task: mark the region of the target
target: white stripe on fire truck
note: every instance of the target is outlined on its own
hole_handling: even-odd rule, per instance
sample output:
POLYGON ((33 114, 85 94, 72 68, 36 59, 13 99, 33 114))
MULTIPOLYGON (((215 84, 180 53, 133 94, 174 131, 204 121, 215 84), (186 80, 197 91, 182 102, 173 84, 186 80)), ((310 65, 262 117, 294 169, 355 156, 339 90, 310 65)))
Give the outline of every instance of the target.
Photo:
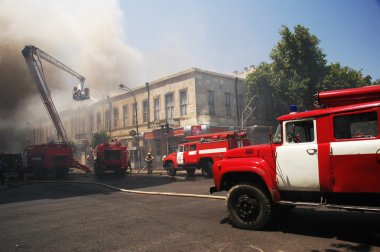
POLYGON ((227 148, 214 148, 216 149, 211 149, 199 150, 199 154, 209 154, 213 153, 226 152, 227 150, 227 148))
POLYGON ((374 154, 378 151, 380 150, 380 139, 376 139, 372 140, 363 140, 353 141, 335 142, 331 142, 331 144, 332 156, 343 155, 348 155, 369 154, 374 154))
POLYGON ((189 151, 189 155, 196 155, 197 153, 197 151, 189 151))

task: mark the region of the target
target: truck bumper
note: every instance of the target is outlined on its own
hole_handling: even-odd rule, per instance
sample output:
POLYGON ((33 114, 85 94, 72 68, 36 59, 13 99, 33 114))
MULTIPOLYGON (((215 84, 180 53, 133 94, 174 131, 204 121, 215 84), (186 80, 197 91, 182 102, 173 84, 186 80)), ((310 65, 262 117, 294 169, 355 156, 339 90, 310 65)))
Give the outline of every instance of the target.
POLYGON ((218 191, 216 187, 217 186, 211 186, 209 190, 209 194, 212 194, 218 191))

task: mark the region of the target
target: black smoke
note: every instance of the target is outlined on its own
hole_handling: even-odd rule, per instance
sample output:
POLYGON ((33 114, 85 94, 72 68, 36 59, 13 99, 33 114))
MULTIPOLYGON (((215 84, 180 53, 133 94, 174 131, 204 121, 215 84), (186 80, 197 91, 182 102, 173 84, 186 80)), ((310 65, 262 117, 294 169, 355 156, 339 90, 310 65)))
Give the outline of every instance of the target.
MULTIPOLYGON (((5 152, 9 153, 16 152, 20 152, 23 148, 28 143, 27 138, 26 121, 24 121, 18 117, 24 113, 21 112, 26 110, 25 107, 30 97, 36 95, 36 90, 27 70, 20 48, 16 48, 14 45, 0 41, 0 119, 0 152, 5 152)), ((25 116, 24 119, 28 120, 25 116)))

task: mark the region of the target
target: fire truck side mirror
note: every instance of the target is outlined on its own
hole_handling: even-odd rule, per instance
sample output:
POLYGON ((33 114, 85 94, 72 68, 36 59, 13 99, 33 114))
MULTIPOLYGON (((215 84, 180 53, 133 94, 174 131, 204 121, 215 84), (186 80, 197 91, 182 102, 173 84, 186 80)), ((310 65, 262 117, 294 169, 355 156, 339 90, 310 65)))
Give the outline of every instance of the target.
POLYGON ((269 132, 269 142, 272 143, 273 143, 273 129, 274 128, 270 127, 269 132))

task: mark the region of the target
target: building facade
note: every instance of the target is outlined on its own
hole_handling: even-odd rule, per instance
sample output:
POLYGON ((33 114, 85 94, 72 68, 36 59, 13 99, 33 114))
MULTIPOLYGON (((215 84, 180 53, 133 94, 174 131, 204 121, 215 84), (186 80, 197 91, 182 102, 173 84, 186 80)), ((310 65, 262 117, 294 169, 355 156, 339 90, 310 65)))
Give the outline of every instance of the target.
MULTIPOLYGON (((80 143, 81 161, 84 162, 84 157, 89 151, 89 144, 92 134, 101 130, 107 130, 112 138, 117 138, 128 146, 135 167, 140 166, 143 159, 147 152, 151 152, 155 157, 156 165, 160 164, 162 157, 176 150, 178 143, 183 142, 186 135, 217 132, 240 128, 241 114, 244 108, 247 91, 244 79, 237 77, 193 68, 151 82, 119 95, 106 98, 92 105, 79 107, 75 109, 63 111, 60 115, 69 139, 80 143), (166 123, 170 128, 168 132, 162 129, 166 123)), ((49 134, 54 133, 50 124, 43 127, 42 131, 48 133, 40 134, 40 142, 45 142, 49 134)))

